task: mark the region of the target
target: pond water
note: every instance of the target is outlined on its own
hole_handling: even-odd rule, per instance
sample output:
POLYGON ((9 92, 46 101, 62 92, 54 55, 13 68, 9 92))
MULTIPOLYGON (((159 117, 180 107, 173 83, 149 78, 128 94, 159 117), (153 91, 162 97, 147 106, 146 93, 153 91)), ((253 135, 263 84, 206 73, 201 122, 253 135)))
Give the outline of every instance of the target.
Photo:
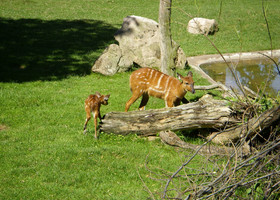
MULTIPOLYGON (((262 91, 266 94, 270 94, 272 96, 277 96, 280 92, 280 76, 277 69, 276 65, 270 61, 266 60, 245 60, 241 61, 228 63, 235 69, 235 72, 239 78, 242 84, 248 87, 256 92, 262 91)), ((213 79, 218 82, 218 81, 224 84, 229 87, 230 86, 234 88, 238 88, 234 78, 230 70, 224 62, 217 63, 205 64, 200 65, 200 68, 206 73, 213 79)), ((280 58, 275 59, 279 64, 280 58)))

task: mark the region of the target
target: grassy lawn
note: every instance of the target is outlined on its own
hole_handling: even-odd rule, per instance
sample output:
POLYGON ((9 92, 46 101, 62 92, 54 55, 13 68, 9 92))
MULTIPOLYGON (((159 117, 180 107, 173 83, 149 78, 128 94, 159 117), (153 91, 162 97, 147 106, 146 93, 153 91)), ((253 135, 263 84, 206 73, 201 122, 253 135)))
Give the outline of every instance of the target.
MULTIPOLYGON (((161 182, 149 178, 150 174, 145 165, 148 155, 149 165, 173 173, 185 159, 185 155, 190 153, 164 145, 158 140, 152 141, 132 135, 125 137, 102 133, 98 142, 93 137, 94 131, 93 120, 88 124, 89 130, 87 135, 81 134, 85 118, 84 101, 90 93, 97 91, 103 94, 111 94, 108 105, 101 108, 102 114, 112 111, 123 111, 125 103, 131 95, 128 84, 130 72, 122 73, 109 77, 91 73, 89 69, 107 45, 114 42, 114 32, 121 26, 123 18, 129 15, 138 15, 157 20, 159 0, 154 0, 0 0, 0 140, 1 144, 0 159, 0 199, 147 199, 149 195, 142 180, 152 192, 162 192, 161 182)), ((260 1, 254 0, 241 0, 223 1, 221 9, 220 0, 180 1, 173 2, 172 19, 172 29, 173 39, 180 44, 188 56, 212 53, 216 51, 203 36, 195 36, 187 33, 186 26, 189 18, 184 12, 196 16, 218 19, 221 28, 216 35, 210 37, 222 52, 251 51, 269 49, 270 45, 260 1), (221 14, 219 19, 219 9, 221 14)), ((280 37, 279 2, 275 0, 265 3, 274 49, 280 48, 280 37)), ((151 98, 146 109, 165 107, 163 101, 151 98)), ((197 92, 196 96, 187 93, 187 99, 193 101, 206 92, 197 92)), ((198 85, 207 84, 195 73, 194 78, 198 85)), ((203 160, 194 160, 192 167, 197 168, 201 167, 203 160)), ((129 109, 134 110, 139 106, 139 101, 129 109)))

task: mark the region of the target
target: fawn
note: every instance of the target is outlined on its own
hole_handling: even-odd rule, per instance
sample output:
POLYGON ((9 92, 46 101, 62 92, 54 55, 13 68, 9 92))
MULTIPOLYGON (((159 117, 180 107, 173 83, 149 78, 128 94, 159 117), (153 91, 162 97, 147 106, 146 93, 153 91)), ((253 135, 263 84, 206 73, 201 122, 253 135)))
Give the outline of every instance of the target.
POLYGON ((157 70, 150 68, 140 68, 132 73, 130 77, 130 88, 132 92, 132 96, 127 102, 125 108, 125 112, 127 112, 132 104, 140 97, 143 96, 139 108, 140 110, 144 110, 147 103, 149 99, 149 96, 153 96, 165 100, 166 107, 171 107, 180 105, 181 100, 184 104, 187 100, 183 96, 189 91, 195 94, 194 86, 193 75, 191 71, 189 71, 188 75, 185 77, 177 73, 178 76, 181 81, 171 76, 165 74, 157 70))
POLYGON ((91 118, 91 112, 92 112, 94 117, 95 131, 95 137, 97 140, 97 117, 101 120, 100 110, 101 104, 106 105, 108 105, 108 100, 110 96, 110 94, 108 95, 102 95, 98 92, 97 92, 93 95, 94 94, 89 95, 87 99, 85 101, 86 120, 86 121, 84 125, 84 135, 86 132, 87 124, 88 122, 91 118))

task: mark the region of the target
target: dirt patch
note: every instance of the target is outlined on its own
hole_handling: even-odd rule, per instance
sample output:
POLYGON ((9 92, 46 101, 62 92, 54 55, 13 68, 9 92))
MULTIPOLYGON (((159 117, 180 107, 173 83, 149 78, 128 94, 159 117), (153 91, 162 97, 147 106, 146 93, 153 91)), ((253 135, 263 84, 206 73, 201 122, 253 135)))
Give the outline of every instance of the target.
POLYGON ((0 124, 0 131, 2 131, 8 129, 8 127, 4 125, 0 124))

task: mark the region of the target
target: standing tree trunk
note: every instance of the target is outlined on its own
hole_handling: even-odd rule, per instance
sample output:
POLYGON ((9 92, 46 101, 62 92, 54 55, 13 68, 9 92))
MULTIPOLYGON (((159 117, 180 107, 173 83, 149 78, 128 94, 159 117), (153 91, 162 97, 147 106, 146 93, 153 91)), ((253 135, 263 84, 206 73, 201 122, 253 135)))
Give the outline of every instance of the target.
POLYGON ((161 59, 161 71, 169 75, 174 76, 174 73, 172 69, 175 67, 175 63, 174 58, 176 52, 175 52, 172 44, 171 31, 170 25, 171 19, 171 8, 172 0, 160 0, 159 13, 159 21, 160 39, 161 59))

